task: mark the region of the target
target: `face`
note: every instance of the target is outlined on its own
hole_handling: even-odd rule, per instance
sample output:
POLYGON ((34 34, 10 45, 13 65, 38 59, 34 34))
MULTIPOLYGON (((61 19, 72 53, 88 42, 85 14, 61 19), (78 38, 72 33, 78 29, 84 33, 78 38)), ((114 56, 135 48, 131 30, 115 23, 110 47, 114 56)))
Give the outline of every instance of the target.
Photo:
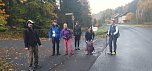
POLYGON ((67 24, 65 22, 63 26, 65 30, 66 27, 67 29, 67 24))
POLYGON ((78 25, 78 22, 76 22, 76 25, 78 25))
POLYGON ((91 28, 89 28, 88 30, 90 33, 91 29, 91 28))
POLYGON ((55 22, 53 22, 53 25, 57 25, 57 23, 55 22))
POLYGON ((28 27, 32 27, 34 25, 32 23, 28 23, 28 27))

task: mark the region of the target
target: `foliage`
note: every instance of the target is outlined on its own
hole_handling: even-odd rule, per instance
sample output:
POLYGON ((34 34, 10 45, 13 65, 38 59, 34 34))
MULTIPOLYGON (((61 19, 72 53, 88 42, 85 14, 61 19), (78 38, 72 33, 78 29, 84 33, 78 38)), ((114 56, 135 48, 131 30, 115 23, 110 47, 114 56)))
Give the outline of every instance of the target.
MULTIPOLYGON (((62 14, 66 15, 64 14, 69 13, 73 13, 75 18, 75 21, 80 21, 78 22, 82 25, 80 26, 86 27, 90 25, 91 25, 92 21, 91 23, 91 14, 90 16, 91 13, 90 12, 88 0, 62 0, 63 2, 61 4, 61 8, 62 14)), ((71 21, 73 21, 69 19, 72 17, 68 18, 66 17, 68 16, 63 17, 67 19, 65 19, 66 22, 71 21)), ((70 26, 71 27, 72 27, 71 23, 70 26)))
POLYGON ((102 25, 104 26, 99 27, 97 31, 96 30, 96 35, 103 35, 107 32, 108 28, 108 26, 106 25, 102 25))
POLYGON ((8 63, 6 60, 7 59, 4 59, 0 58, 0 71, 13 71, 14 69, 13 65, 8 63))

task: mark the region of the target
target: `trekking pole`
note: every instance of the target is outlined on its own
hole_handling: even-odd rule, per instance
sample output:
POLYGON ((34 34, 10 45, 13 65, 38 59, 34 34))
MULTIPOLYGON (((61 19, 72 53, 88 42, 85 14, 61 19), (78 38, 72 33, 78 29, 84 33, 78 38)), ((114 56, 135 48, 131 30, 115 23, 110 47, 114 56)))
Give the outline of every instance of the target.
POLYGON ((108 43, 107 42, 107 36, 109 35, 106 35, 106 40, 105 51, 105 55, 106 55, 108 43))

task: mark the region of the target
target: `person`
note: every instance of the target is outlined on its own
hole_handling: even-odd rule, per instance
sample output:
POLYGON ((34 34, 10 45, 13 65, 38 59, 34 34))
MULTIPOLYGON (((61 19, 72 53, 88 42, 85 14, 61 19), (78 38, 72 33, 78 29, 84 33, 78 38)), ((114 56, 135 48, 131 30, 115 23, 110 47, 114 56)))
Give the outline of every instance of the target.
POLYGON ((109 41, 110 53, 107 53, 111 55, 112 55, 112 54, 116 54, 117 44, 116 45, 117 41, 117 38, 120 36, 118 27, 115 23, 115 22, 114 18, 111 23, 112 23, 109 28, 108 31, 107 35, 109 35, 109 41), (113 52, 112 47, 112 43, 114 46, 114 53, 113 52))
POLYGON ((67 24, 68 23, 64 23, 63 26, 64 27, 61 32, 61 35, 63 39, 65 50, 65 55, 68 55, 68 46, 70 49, 70 55, 73 55, 72 42, 71 44, 72 33, 70 29, 68 29, 67 24))
POLYGON ((24 34, 24 39, 25 49, 28 50, 28 54, 29 58, 28 62, 29 64, 29 68, 30 70, 33 69, 33 56, 34 58, 34 69, 39 68, 41 67, 38 65, 38 45, 41 46, 41 44, 38 34, 34 28, 33 26, 34 22, 32 20, 28 20, 26 26, 26 30, 25 28, 24 32, 23 36, 24 34))
POLYGON ((87 32, 85 34, 86 47, 87 55, 92 55, 93 49, 94 51, 93 42, 95 35, 91 27, 89 27, 87 32))
POLYGON ((57 55, 60 55, 59 51, 59 47, 60 37, 60 29, 59 25, 58 25, 56 20, 54 20, 52 26, 50 27, 49 36, 49 41, 51 37, 52 38, 53 50, 52 56, 56 55, 55 54, 55 45, 57 45, 57 55))
POLYGON ((75 50, 80 50, 79 46, 81 34, 81 27, 77 21, 76 24, 74 28, 74 32, 75 40, 75 50))

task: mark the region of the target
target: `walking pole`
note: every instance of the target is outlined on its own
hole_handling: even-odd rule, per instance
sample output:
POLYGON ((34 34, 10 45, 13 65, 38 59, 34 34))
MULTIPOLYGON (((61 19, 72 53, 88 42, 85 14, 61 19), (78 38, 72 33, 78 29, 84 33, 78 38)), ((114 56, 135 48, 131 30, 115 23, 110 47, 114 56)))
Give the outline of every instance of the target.
POLYGON ((106 55, 108 43, 107 42, 107 34, 106 36, 106 42, 105 51, 105 55, 106 55))

